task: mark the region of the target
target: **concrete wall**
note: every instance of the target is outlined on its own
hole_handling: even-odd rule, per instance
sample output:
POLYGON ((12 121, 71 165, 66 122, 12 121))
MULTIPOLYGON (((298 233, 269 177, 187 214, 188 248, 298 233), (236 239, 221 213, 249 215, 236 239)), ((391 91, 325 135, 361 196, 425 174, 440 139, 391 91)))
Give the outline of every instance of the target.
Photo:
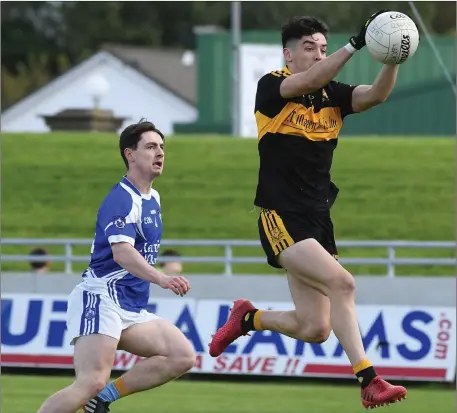
MULTIPOLYGON (((456 306, 456 279, 452 277, 401 277, 391 278, 371 276, 355 276, 357 284, 356 302, 359 304, 402 305, 456 306)), ((276 301, 291 301, 286 278, 281 276, 252 276, 254 275, 228 277, 219 275, 188 275, 192 288, 188 296, 203 299, 227 299, 248 298, 253 300, 276 301)), ((69 275, 57 273, 39 275, 27 273, 3 273, 1 277, 2 293, 69 294, 72 288, 82 280, 79 275, 69 275)), ((173 294, 154 285, 151 288, 151 295, 158 298, 169 297, 173 294)))

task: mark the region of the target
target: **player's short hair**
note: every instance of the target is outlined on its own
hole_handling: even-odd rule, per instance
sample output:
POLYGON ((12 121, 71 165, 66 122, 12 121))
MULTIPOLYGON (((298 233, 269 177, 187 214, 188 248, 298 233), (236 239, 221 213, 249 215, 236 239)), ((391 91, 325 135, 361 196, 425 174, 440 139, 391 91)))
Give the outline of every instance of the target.
POLYGON ((313 35, 317 33, 322 33, 327 40, 329 31, 329 27, 325 22, 318 18, 310 16, 297 16, 292 18, 286 23, 282 27, 281 33, 282 35, 282 42, 283 48, 287 47, 287 43, 291 40, 300 40, 304 36, 309 36, 313 35))
MULTIPOLYGON (((181 257, 181 254, 175 249, 167 249, 162 253, 162 257, 181 257)), ((160 263, 160 267, 162 267, 167 263, 160 263)))
MULTIPOLYGON (((44 248, 38 247, 30 251, 30 255, 39 257, 48 255, 48 253, 44 248)), ((48 263, 44 261, 31 261, 30 264, 31 268, 35 270, 41 269, 41 268, 45 267, 48 263)))
POLYGON ((163 252, 162 256, 172 256, 179 257, 182 255, 175 249, 168 249, 163 252))
POLYGON ((143 133, 152 131, 160 135, 163 141, 165 141, 165 138, 162 132, 151 122, 141 119, 139 122, 128 126, 124 129, 120 135, 119 146, 121 156, 127 168, 129 167, 127 158, 125 156, 124 152, 126 148, 132 149, 133 150, 137 149, 138 144, 141 139, 143 133))

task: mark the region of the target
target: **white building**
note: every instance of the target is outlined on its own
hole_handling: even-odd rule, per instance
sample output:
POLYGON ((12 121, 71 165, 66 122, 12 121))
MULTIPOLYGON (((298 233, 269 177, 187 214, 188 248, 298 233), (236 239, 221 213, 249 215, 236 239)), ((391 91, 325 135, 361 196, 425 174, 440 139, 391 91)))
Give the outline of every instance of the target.
POLYGON ((100 98, 100 108, 113 111, 115 116, 127 118, 122 126, 136 122, 142 117, 154 122, 166 135, 173 134, 173 123, 192 123, 197 119, 196 96, 196 69, 193 56, 182 51, 170 50, 159 50, 147 48, 115 45, 106 45, 102 50, 15 104, 2 113, 1 128, 3 132, 48 132, 49 129, 41 115, 54 115, 64 109, 91 109, 94 105, 94 99, 91 95, 89 83, 95 79, 99 79, 108 87, 100 89, 99 93, 106 89, 100 98))

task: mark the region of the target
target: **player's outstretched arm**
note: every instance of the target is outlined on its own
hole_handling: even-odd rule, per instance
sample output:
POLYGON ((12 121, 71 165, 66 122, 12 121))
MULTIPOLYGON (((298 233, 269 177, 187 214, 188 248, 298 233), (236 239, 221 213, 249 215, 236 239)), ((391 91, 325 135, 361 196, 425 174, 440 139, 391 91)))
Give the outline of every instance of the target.
POLYGON ((374 14, 366 21, 357 35, 350 38, 348 44, 326 58, 320 61, 304 72, 298 73, 288 77, 281 82, 280 89, 280 93, 283 98, 290 98, 306 94, 312 93, 326 85, 337 76, 344 66, 346 62, 348 62, 355 52, 361 49, 366 45, 365 40, 366 29, 372 20, 384 11, 379 11, 374 14))
POLYGON ((343 47, 328 57, 315 64, 309 69, 304 72, 294 74, 284 79, 280 86, 280 93, 283 98, 290 98, 312 93, 326 85, 340 72, 346 62, 352 57, 352 53, 343 47))
POLYGON ((397 77, 399 65, 384 65, 381 71, 373 84, 374 85, 360 85, 355 88, 352 94, 352 105, 354 112, 361 112, 371 108, 384 102, 385 102, 390 95, 395 85, 397 77))
POLYGON ((132 245, 127 242, 119 242, 111 245, 113 253, 113 258, 115 262, 130 273, 144 280, 160 286, 165 289, 169 289, 178 295, 183 296, 190 290, 190 284, 183 276, 169 276, 159 271, 149 264, 137 250, 132 245))

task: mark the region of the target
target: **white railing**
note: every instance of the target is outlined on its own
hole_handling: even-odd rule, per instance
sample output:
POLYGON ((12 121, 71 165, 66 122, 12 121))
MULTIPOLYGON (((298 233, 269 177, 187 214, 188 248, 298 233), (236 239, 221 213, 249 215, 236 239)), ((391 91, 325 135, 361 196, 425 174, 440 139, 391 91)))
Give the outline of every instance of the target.
MULTIPOLYGON (((456 258, 396 258, 396 248, 427 249, 456 249, 457 243, 450 241, 341 241, 336 243, 339 248, 387 248, 387 258, 342 258, 338 260, 344 265, 384 265, 387 269, 386 276, 395 277, 395 267, 400 266, 456 266, 457 262, 456 258)), ((251 264, 266 263, 266 259, 262 257, 233 257, 233 247, 250 247, 261 248, 260 241, 242 240, 162 240, 161 247, 169 246, 216 247, 224 247, 224 256, 183 256, 179 258, 174 257, 170 258, 159 257, 158 262, 175 261, 179 260, 184 263, 223 263, 225 267, 224 275, 233 276, 232 264, 251 264)), ((5 238, 0 241, 3 246, 10 245, 28 246, 37 245, 44 247, 53 245, 63 246, 65 250, 65 255, 56 255, 36 256, 16 254, 2 254, 0 259, 4 262, 25 262, 38 261, 65 262, 65 273, 72 274, 72 263, 79 262, 89 263, 90 256, 73 255, 73 246, 85 246, 90 247, 93 239, 23 239, 5 238)))

